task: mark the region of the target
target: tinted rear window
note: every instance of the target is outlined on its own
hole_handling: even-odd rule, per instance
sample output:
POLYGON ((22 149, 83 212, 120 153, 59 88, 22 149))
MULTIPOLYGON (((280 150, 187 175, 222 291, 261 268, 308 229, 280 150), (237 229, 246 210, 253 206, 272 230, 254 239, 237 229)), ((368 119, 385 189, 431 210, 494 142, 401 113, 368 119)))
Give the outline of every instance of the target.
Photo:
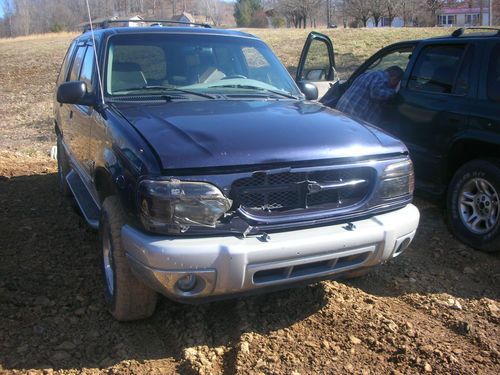
POLYGON ((409 88, 415 90, 439 93, 450 94, 453 92, 455 79, 457 75, 466 46, 467 45, 432 45, 424 48, 420 54, 410 77, 409 88))

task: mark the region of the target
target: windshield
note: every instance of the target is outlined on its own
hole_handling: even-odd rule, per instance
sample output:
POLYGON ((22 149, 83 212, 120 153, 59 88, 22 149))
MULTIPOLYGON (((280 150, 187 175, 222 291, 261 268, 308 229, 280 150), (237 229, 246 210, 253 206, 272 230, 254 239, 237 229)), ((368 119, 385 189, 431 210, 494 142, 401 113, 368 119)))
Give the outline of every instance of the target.
POLYGON ((258 95, 275 96, 281 98, 293 98, 300 94, 293 80, 266 44, 257 39, 216 35, 203 35, 164 33, 141 33, 117 35, 110 37, 106 68, 105 87, 106 96, 118 96, 137 95, 142 92, 164 94, 169 91, 179 95, 193 94, 196 98, 213 98, 216 94, 231 95, 258 95))

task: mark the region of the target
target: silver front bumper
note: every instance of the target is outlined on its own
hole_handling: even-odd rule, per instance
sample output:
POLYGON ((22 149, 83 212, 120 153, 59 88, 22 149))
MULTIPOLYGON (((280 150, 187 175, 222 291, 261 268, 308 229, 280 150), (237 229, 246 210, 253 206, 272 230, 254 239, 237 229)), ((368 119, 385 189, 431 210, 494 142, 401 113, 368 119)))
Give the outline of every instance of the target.
POLYGON ((419 222, 419 213, 417 208, 411 204, 401 209, 362 220, 352 221, 354 225, 340 224, 270 234, 269 236, 241 237, 234 236, 193 238, 181 237, 151 236, 126 225, 122 229, 122 241, 132 270, 138 278, 157 291, 175 300, 186 301, 234 295, 284 286, 298 282, 326 278, 357 269, 375 266, 401 253, 413 239, 419 222), (191 273, 197 279, 196 286, 190 291, 181 291, 177 285, 177 280, 191 273))

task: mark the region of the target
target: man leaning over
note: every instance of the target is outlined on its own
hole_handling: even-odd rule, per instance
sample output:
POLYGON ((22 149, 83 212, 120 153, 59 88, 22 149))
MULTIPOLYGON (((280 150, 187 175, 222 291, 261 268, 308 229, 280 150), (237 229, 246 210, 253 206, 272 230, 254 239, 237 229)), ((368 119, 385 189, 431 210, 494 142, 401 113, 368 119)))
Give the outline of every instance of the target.
POLYGON ((392 66, 382 71, 380 70, 370 72, 366 72, 357 77, 353 83, 340 99, 336 107, 338 110, 354 117, 368 122, 377 125, 380 119, 381 111, 381 104, 391 98, 397 93, 397 89, 404 73, 402 69, 397 66, 392 66))

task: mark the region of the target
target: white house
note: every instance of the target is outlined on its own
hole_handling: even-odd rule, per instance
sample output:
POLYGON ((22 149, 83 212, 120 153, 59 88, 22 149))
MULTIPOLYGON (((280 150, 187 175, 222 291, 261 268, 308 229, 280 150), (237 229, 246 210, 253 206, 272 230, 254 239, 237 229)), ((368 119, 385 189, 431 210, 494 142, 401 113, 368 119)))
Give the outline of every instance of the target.
POLYGON ((177 21, 189 23, 195 23, 196 21, 195 17, 191 14, 187 12, 183 12, 179 15, 176 15, 172 17, 173 22, 174 21, 177 21))
POLYGON ((445 27, 480 26, 488 26, 490 21, 490 7, 488 1, 477 1, 471 0, 467 1, 459 0, 448 0, 446 4, 441 9, 436 12, 437 18, 437 25, 445 27))

